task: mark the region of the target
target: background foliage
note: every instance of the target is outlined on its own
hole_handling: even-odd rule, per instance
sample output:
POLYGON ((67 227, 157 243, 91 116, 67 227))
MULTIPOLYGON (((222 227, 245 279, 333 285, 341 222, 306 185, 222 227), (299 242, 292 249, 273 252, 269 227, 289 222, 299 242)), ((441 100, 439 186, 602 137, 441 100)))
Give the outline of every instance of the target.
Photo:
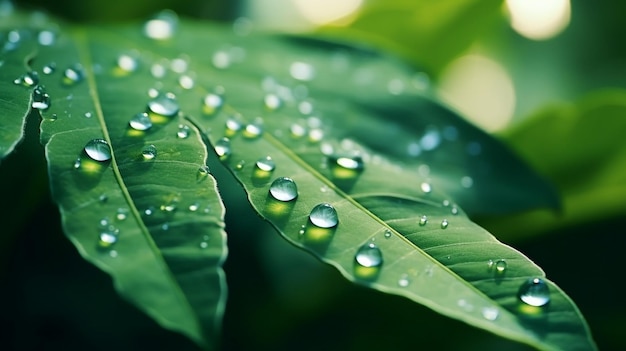
MULTIPOLYGON (((504 217, 474 218, 478 223, 534 260, 577 304, 586 317, 600 350, 625 350, 626 342, 621 334, 625 327, 626 306, 619 290, 621 255, 625 246, 626 220, 626 160, 623 146, 626 73, 626 48, 621 42, 626 4, 616 0, 592 4, 574 2, 571 25, 561 36, 537 43, 520 37, 509 28, 496 0, 489 8, 472 12, 475 22, 451 20, 437 30, 425 33, 433 36, 419 51, 394 35, 393 25, 407 25, 411 18, 396 20, 372 19, 367 28, 375 34, 330 33, 374 42, 426 68, 435 84, 443 67, 477 42, 509 69, 516 87, 518 99, 514 124, 499 135, 543 174, 552 180, 562 193, 564 206, 560 214, 541 210, 504 217), (426 50, 435 44, 440 50, 426 50), (468 26, 475 28, 468 37, 468 26)), ((217 176, 231 195, 226 197, 230 253, 225 268, 230 289, 223 334, 225 349, 388 349, 411 349, 417 344, 444 349, 525 349, 518 345, 441 316, 409 301, 351 285, 331 268, 290 247, 241 200, 245 197, 237 184, 224 185, 223 181, 230 178, 217 176)), ((6 199, 0 206, 5 215, 0 245, 1 310, 2 343, 10 349, 28 350, 51 349, 136 349, 141 348, 195 350, 195 346, 183 337, 161 329, 116 295, 107 276, 82 260, 61 232, 57 209, 50 199, 43 155, 39 147, 36 126, 30 124, 27 139, 1 166, 13 172, 0 172, 0 192, 6 199)), ((44 1, 17 4, 38 6, 68 19, 85 22, 142 19, 163 8, 170 8, 182 15, 217 20, 231 20, 239 15, 244 3, 233 1, 161 1, 143 2, 61 0, 52 5, 44 1)), ((368 2, 372 7, 403 6, 413 1, 368 2)), ((443 8, 436 18, 455 18, 443 8)))

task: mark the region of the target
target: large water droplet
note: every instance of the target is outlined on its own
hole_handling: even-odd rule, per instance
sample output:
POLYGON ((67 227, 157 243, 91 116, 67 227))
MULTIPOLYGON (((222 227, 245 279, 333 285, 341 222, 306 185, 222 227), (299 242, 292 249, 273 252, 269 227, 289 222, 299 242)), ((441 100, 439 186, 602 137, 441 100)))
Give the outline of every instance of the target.
POLYGON ((158 40, 165 40, 171 38, 175 33, 178 20, 176 13, 170 10, 164 10, 159 13, 152 19, 146 22, 144 26, 144 33, 148 38, 158 40))
POLYGON ((63 72, 63 76, 62 81, 64 85, 68 86, 72 86, 79 83, 84 80, 84 76, 85 76, 83 68, 80 64, 76 64, 69 67, 63 72))
POLYGON ((545 305, 550 302, 550 297, 549 288, 546 282, 540 278, 532 278, 525 282, 520 288, 518 294, 519 299, 523 302, 531 306, 540 307, 545 305))
POLYGON ((425 215, 424 215, 420 217, 419 224, 421 226, 425 226, 427 224, 428 220, 427 216, 425 215))
POLYGON ((359 171, 364 169, 364 163, 362 157, 359 155, 352 156, 341 156, 329 157, 335 164, 335 165, 345 169, 359 171))
POLYGON ((180 111, 180 107, 176 99, 174 94, 170 93, 160 94, 152 100, 148 102, 148 107, 149 111, 159 115, 170 117, 175 115, 180 111))
POLYGON ((225 160, 230 156, 232 152, 231 148, 230 139, 229 139, 225 137, 217 141, 214 148, 216 153, 220 159, 221 160, 225 160))
POLYGON ((38 86, 33 90, 32 95, 32 104, 31 106, 36 109, 41 110, 43 111, 48 109, 51 105, 51 101, 50 97, 45 91, 42 87, 38 86))
POLYGON ((430 183, 424 182, 422 183, 421 183, 420 187, 423 192, 427 194, 432 192, 432 185, 431 187, 430 183))
POLYGON ((152 126, 152 122, 148 114, 144 112, 145 113, 138 113, 135 115, 130 119, 129 124, 132 128, 136 130, 143 131, 150 129, 152 126))
POLYGON ((258 138, 263 132, 263 124, 262 120, 256 120, 256 121, 247 125, 246 126, 243 133, 244 137, 251 139, 258 138))
POLYGON ((256 167, 260 170, 266 172, 271 172, 275 169, 276 165, 272 158, 270 156, 266 156, 261 158, 256 161, 256 167))
POLYGON ((142 157, 146 160, 151 160, 157 157, 157 150, 155 146, 151 144, 146 146, 142 149, 142 157))
POLYGON ((93 139, 86 144, 84 148, 85 153, 92 159, 96 161, 102 162, 109 161, 112 157, 110 148, 108 143, 103 139, 93 139))
POLYGON ((443 219, 440 226, 442 230, 443 229, 446 229, 448 227, 449 223, 447 219, 443 219))
POLYGON ((118 241, 118 237, 117 233, 108 230, 104 230, 100 232, 99 237, 99 246, 103 248, 108 248, 114 245, 118 241))
POLYGON ((383 258, 381 250, 373 243, 367 243, 359 248, 355 256, 355 259, 358 264, 363 267, 373 268, 382 266, 383 262, 383 258))
POLYGON ((298 192, 296 184, 291 178, 285 177, 281 177, 274 180, 271 185, 269 191, 270 195, 275 199, 283 202, 288 201, 294 200, 298 196, 298 192))
POLYGON ((227 132, 231 135, 235 134, 236 133, 242 129, 243 125, 243 124, 240 119, 236 116, 230 116, 226 121, 226 126, 227 132))
POLYGON ((504 259, 500 259, 496 261, 495 260, 494 266, 496 273, 502 274, 506 271, 507 267, 507 263, 504 259))
POLYGON ((318 227, 323 228, 331 228, 337 226, 338 222, 338 216, 336 211, 334 207, 327 203, 322 203, 315 206, 311 211, 309 215, 309 219, 311 223, 318 227))

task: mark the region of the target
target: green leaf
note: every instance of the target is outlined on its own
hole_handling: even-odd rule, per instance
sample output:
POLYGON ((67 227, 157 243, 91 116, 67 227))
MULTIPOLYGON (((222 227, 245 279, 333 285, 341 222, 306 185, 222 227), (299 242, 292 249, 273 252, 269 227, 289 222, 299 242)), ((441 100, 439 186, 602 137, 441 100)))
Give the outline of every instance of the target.
MULTIPOLYGON (((166 327, 183 332, 199 344, 214 343, 216 322, 223 308, 223 282, 220 266, 225 254, 221 207, 212 178, 197 173, 206 160, 204 144, 210 141, 224 163, 242 183, 255 210, 275 226, 286 239, 337 268, 349 280, 414 300, 444 315, 540 349, 595 349, 585 322, 574 303, 527 258, 470 221, 458 204, 480 212, 503 212, 554 204, 549 187, 499 142, 471 126, 427 95, 418 74, 393 58, 373 52, 306 39, 235 35, 225 28, 189 21, 179 21, 174 36, 169 38, 167 11, 161 19, 146 26, 71 27, 60 33, 52 45, 41 45, 32 69, 39 71, 53 59, 59 69, 42 81, 52 103, 42 114, 42 141, 46 144, 53 194, 60 205, 65 230, 86 258, 111 273, 120 292, 166 327), (146 132, 133 131, 127 124, 152 99, 147 92, 174 93, 182 112, 171 117, 151 115, 152 128, 146 132), (537 309, 519 301, 518 292, 529 278, 544 279, 550 291, 550 303, 537 309), (299 187, 298 197, 291 201, 276 201, 268 192, 271 182, 279 176, 291 177, 299 187), (331 203, 338 213, 338 225, 326 229, 317 227, 308 215, 317 204, 331 203), (92 161, 83 149, 90 141, 100 139, 111 145, 112 160, 92 161), (98 233, 119 229, 119 241, 111 248, 98 248, 98 233), (265 171, 256 163, 270 155, 276 169, 265 171), (192 136, 178 140, 179 124, 187 125, 192 136), (154 144, 157 157, 144 160, 143 151, 154 144), (118 222, 117 209, 128 207, 127 218, 118 222), (210 208, 209 215, 198 212, 195 201, 210 208), (145 37, 154 27, 161 29, 153 40, 145 37), (120 55, 134 57, 136 68, 120 55), (378 249, 382 254, 382 265, 376 265, 378 249)), ((95 142, 103 152, 108 150, 101 140, 95 142)))
POLYGON ((492 25, 502 19, 502 0, 477 1, 477 0, 418 1, 403 0, 367 3, 357 16, 355 21, 346 27, 330 27, 322 28, 321 33, 333 36, 376 43, 379 47, 396 52, 418 66, 423 67, 428 71, 437 74, 449 62, 465 50, 482 34, 489 30, 492 25))
POLYGON ((574 103, 547 106, 526 119, 522 123, 506 131, 503 136, 514 149, 530 162, 533 167, 557 185, 563 199, 562 211, 558 212, 543 210, 537 210, 513 216, 489 219, 487 225, 503 232, 511 239, 522 238, 548 231, 591 221, 623 216, 626 187, 623 176, 626 163, 626 149, 623 145, 623 137, 626 126, 623 116, 626 112, 626 90, 607 90, 591 94, 574 103))
MULTIPOLYGON (((28 45, 38 38, 50 39, 39 44, 30 66, 36 72, 47 72, 47 68, 55 67, 54 72, 40 74, 39 89, 50 97, 42 109, 41 138, 45 147, 52 194, 60 209, 64 231, 84 258, 112 276, 115 287, 122 295, 165 327, 183 333, 202 347, 211 348, 217 344, 226 295, 225 281, 222 266, 226 253, 223 217, 224 211, 213 177, 198 171, 206 165, 207 150, 199 132, 180 115, 167 116, 151 113, 148 118, 153 126, 145 131, 131 128, 129 121, 136 115, 146 111, 146 104, 151 100, 147 93, 155 81, 149 74, 123 75, 111 65, 122 51, 132 54, 134 47, 125 47, 104 31, 99 38, 84 28, 63 26, 64 30, 56 30, 52 23, 43 22, 38 26, 31 25, 20 29, 21 37, 18 45, 28 45), (146 149, 155 146, 155 158, 144 157, 146 149), (179 124, 187 127, 188 136, 179 136, 179 124)), ((23 55, 19 49, 7 53, 10 61, 18 61, 23 55)), ((15 105, 28 106, 30 99, 22 97, 15 105)), ((5 121, 19 117, 2 113, 5 121)))

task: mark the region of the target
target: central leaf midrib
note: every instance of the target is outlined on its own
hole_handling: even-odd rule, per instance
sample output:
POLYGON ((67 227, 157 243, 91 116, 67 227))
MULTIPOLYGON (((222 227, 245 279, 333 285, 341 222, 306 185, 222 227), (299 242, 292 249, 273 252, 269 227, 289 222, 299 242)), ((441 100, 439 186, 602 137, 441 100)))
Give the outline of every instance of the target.
POLYGON ((104 138, 110 146, 111 156, 111 165, 114 177, 124 198, 127 203, 134 218, 150 250, 160 265, 165 275, 170 282, 173 291, 182 305, 187 309, 188 313, 194 320, 199 329, 202 330, 201 324, 190 303, 177 281, 143 221, 139 212, 127 188, 117 163, 116 157, 111 138, 109 134, 100 100, 95 77, 93 70, 93 63, 88 45, 87 34, 84 29, 78 28, 73 31, 72 35, 76 44, 79 61, 84 63, 85 79, 88 85, 89 94, 93 103, 96 116, 101 128, 104 138))

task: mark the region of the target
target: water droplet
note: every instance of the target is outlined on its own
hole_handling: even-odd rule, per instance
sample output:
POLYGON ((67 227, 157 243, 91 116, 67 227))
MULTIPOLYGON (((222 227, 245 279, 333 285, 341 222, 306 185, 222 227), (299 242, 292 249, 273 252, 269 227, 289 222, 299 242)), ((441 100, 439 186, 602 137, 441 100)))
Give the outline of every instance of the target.
POLYGON ((56 70, 56 64, 53 62, 52 62, 48 64, 44 66, 43 65, 42 71, 44 74, 49 75, 55 72, 56 70))
POLYGON ((29 87, 33 86, 39 83, 39 77, 38 73, 34 71, 24 73, 21 77, 14 79, 14 83, 18 85, 23 85, 29 87))
POLYGON ((495 261, 493 266, 494 266, 496 273, 502 274, 506 271, 507 267, 507 263, 504 259, 500 259, 496 261, 495 261))
POLYGON ((373 243, 369 243, 362 246, 358 249, 356 254, 355 259, 358 264, 363 267, 373 268, 382 266, 383 262, 383 258, 381 250, 373 243))
POLYGON ((432 187, 429 183, 425 182, 424 182, 422 183, 421 183, 420 187, 423 192, 427 194, 432 192, 432 187))
POLYGON ((451 208, 451 214, 453 215, 457 215, 459 212, 459 210, 457 206, 455 205, 454 204, 451 208))
POLYGON ((146 36, 151 39, 158 40, 163 40, 170 39, 175 33, 178 20, 176 13, 170 10, 164 10, 159 13, 152 19, 146 22, 143 29, 146 36))
POLYGON ((188 208, 190 212, 195 212, 199 209, 199 205, 200 206, 198 202, 193 202, 195 203, 190 204, 188 208))
POLYGON ((127 219, 129 211, 128 209, 124 208, 118 208, 116 214, 116 219, 120 221, 127 219))
POLYGON ((118 257, 118 252, 115 250, 110 250, 109 252, 109 256, 112 258, 114 258, 118 257))
POLYGON ((207 178, 210 173, 209 167, 206 165, 200 166, 197 172, 196 179, 198 182, 203 180, 207 178))
POLYGON ((169 223, 166 222, 162 224, 161 228, 164 232, 165 231, 169 230, 169 223))
POLYGON ((314 143, 319 142, 323 139, 324 135, 324 133, 322 129, 318 128, 314 128, 309 131, 308 138, 310 142, 314 143))
POLYGON ((520 288, 518 294, 519 299, 523 302, 531 306, 540 307, 545 305, 550 302, 550 297, 549 288, 546 282, 540 278, 533 278, 526 281, 520 288))
POLYGON ((386 229, 384 233, 384 237, 387 239, 391 238, 392 236, 392 232, 388 229, 386 229))
POLYGON ((148 107, 149 111, 159 115, 170 117, 175 115, 179 112, 180 108, 174 94, 170 93, 160 94, 148 103, 148 107))
POLYGON ((240 119, 236 116, 232 116, 227 119, 226 123, 226 127, 230 134, 234 134, 242 129, 243 125, 240 119))
POLYGON ((92 112, 86 112, 84 115, 85 118, 91 118, 93 116, 92 112))
POLYGON ((135 56, 136 55, 126 54, 122 54, 118 56, 117 61, 117 66, 122 70, 129 73, 134 72, 137 70, 138 66, 138 61, 135 56))
POLYGON ((190 133, 190 127, 186 125, 182 124, 179 124, 177 132, 177 137, 181 139, 185 139, 189 137, 190 133))
POLYGON ((230 156, 232 152, 231 148, 230 139, 225 137, 223 137, 215 143, 215 147, 214 148, 216 153, 220 159, 221 160, 226 160, 230 156))
POLYGON ((243 133, 244 137, 251 139, 257 138, 263 133, 263 129, 262 120, 259 120, 247 125, 246 126, 243 133))
POLYGON ((306 128, 299 124, 295 123, 290 126, 290 128, 291 136, 294 138, 299 138, 303 137, 306 133, 306 128))
POLYGON ((191 74, 184 74, 179 77, 178 82, 180 86, 184 89, 189 90, 193 88, 195 84, 195 81, 191 74))
POLYGON ((296 183, 290 178, 286 177, 281 177, 274 180, 271 185, 269 191, 270 194, 274 199, 285 202, 294 200, 298 196, 298 192, 296 183))
POLYGON ((231 66, 232 61, 231 57, 227 51, 221 50, 216 52, 215 52, 212 57, 212 63, 215 68, 221 69, 225 69, 231 66))
POLYGON ((241 160, 237 162, 235 166, 235 169, 238 170, 238 171, 243 169, 245 165, 245 161, 243 160, 241 160))
POLYGON ((154 214, 155 210, 156 209, 152 206, 149 207, 144 210, 144 214, 147 216, 150 216, 154 214))
POLYGON ((437 128, 433 126, 428 126, 424 134, 420 140, 420 145, 422 149, 428 151, 433 150, 438 147, 441 142, 441 136, 437 128))
POLYGON ((98 199, 99 201, 103 203, 107 202, 108 198, 109 197, 105 194, 101 194, 98 199))
POLYGON ((398 280, 398 285, 401 287, 405 287, 409 286, 410 282, 409 277, 407 274, 402 274, 398 280))
POLYGON ((85 153, 92 159, 96 161, 103 162, 108 161, 112 158, 111 151, 109 145, 105 140, 101 139, 93 139, 86 144, 84 148, 85 153))
POLYGON ((443 219, 440 226, 441 226, 441 229, 446 229, 448 227, 449 223, 447 219, 443 219))
POLYGON ((177 73, 183 73, 187 71, 189 65, 188 61, 188 57, 184 56, 173 59, 170 66, 173 71, 177 73))
POLYGON ((146 146, 142 149, 142 157, 146 160, 150 160, 154 159, 157 155, 157 150, 155 146, 156 145, 151 144, 146 146))
POLYGON ((50 46, 54 44, 56 40, 56 34, 53 32, 49 30, 43 30, 38 33, 37 39, 39 44, 43 46, 50 46))
POLYGON ((78 158, 74 161, 73 165, 74 169, 78 169, 80 168, 82 163, 80 158, 78 158))
POLYGON ((262 171, 267 172, 271 172, 275 169, 276 165, 272 158, 270 156, 266 156, 261 158, 256 161, 256 167, 262 171))
POLYGON ((338 222, 338 218, 337 213, 334 207, 327 203, 322 203, 315 206, 312 210, 309 215, 309 219, 311 223, 318 227, 323 228, 331 228, 337 226, 338 222))
POLYGON ((425 215, 424 215, 420 217, 419 224, 421 226, 425 226, 427 224, 428 220, 427 216, 425 215))
POLYGON ((150 72, 153 77, 159 79, 165 77, 167 70, 166 65, 161 63, 154 63, 150 68, 150 72))
POLYGON ((468 176, 465 176, 461 178, 461 183, 462 187, 467 188, 471 188, 473 185, 473 180, 472 178, 468 176))
POLYGON ((205 249, 208 247, 208 243, 205 241, 203 241, 199 244, 200 248, 205 249))
POLYGON ((267 109, 272 110, 272 111, 278 109, 282 104, 282 102, 279 96, 275 94, 267 94, 264 98, 264 103, 267 109))
POLYGON ((484 307, 481 311, 482 316, 486 319, 490 321, 494 321, 498 318, 499 314, 499 312, 498 308, 494 307, 484 307))
POLYGON ((131 118, 129 122, 129 125, 134 129, 140 131, 145 131, 151 128, 152 126, 152 122, 148 114, 144 112, 142 113, 138 113, 131 118))
POLYGON ((37 86, 32 93, 32 107, 39 110, 44 111, 48 109, 51 105, 51 100, 49 95, 44 91, 43 87, 37 86))
POLYGON ((80 64, 76 64, 64 70, 62 81, 64 85, 68 86, 72 86, 80 82, 84 79, 85 74, 83 68, 80 64))
POLYGON ((209 93, 204 97, 203 102, 203 112, 208 115, 213 115, 216 111, 222 107, 224 100, 222 96, 218 94, 213 93, 209 93))
POLYGON ((363 170, 364 164, 362 157, 359 154, 354 156, 339 156, 331 157, 332 161, 338 166, 350 170, 363 170))
POLYGON ((99 246, 103 248, 108 248, 114 245, 118 240, 118 236, 116 232, 108 230, 104 230, 100 232, 99 237, 99 246))
POLYGON ((303 62, 297 62, 293 62, 290 66, 289 70, 290 74, 294 79, 302 81, 310 81, 314 78, 315 72, 313 66, 307 63, 303 62))

